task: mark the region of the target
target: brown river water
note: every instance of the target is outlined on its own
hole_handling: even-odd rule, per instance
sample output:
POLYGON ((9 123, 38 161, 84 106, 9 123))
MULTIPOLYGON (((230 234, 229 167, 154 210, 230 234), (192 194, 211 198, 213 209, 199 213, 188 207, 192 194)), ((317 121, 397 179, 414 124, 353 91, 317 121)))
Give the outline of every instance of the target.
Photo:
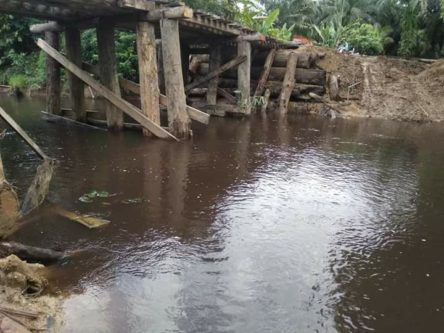
MULTIPOLYGON (((66 295, 64 332, 240 332, 443 332, 444 326, 444 125, 406 123, 366 119, 336 120, 291 116, 283 120, 253 116, 249 119, 212 119, 209 127, 195 126, 194 140, 178 143, 146 139, 136 132, 126 132, 122 135, 42 121, 39 113, 44 107, 44 101, 25 99, 19 102, 2 97, 0 104, 31 134, 47 153, 61 161, 51 188, 49 199, 65 208, 97 215, 113 221, 104 229, 90 230, 42 210, 14 239, 32 245, 75 251, 72 260, 51 268, 53 289, 66 295), (77 198, 92 190, 109 191, 113 196, 82 204, 77 198)), ((18 188, 21 195, 33 176, 38 159, 10 130, 0 145, 7 176, 18 188)))

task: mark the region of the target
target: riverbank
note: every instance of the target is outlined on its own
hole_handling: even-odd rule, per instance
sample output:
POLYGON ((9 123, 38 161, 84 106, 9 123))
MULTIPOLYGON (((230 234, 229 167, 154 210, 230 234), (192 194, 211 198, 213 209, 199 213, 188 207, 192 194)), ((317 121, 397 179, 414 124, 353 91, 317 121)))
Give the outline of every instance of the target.
POLYGON ((444 120, 444 60, 428 61, 417 59, 407 59, 381 56, 373 57, 358 55, 339 54, 335 50, 315 47, 308 47, 308 51, 323 52, 325 56, 317 60, 317 66, 327 72, 329 76, 335 75, 339 77, 340 98, 339 102, 330 101, 342 111, 340 115, 344 117, 362 117, 404 121, 427 122, 440 122, 444 120))

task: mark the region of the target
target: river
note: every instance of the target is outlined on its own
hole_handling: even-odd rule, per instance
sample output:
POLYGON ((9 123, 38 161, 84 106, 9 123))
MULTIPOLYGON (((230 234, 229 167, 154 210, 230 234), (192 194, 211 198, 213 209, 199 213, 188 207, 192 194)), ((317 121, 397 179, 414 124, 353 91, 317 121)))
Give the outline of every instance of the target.
MULTIPOLYGON (((19 101, 2 97, 1 104, 36 140, 48 154, 60 161, 48 199, 66 208, 107 218, 112 224, 98 230, 90 230, 42 210, 29 225, 15 236, 15 240, 32 245, 75 251, 72 260, 50 268, 52 288, 66 296, 64 332, 213 332, 439 332, 444 326, 444 125, 407 123, 368 119, 336 120, 293 116, 283 119, 255 116, 248 119, 213 118, 208 127, 195 125, 193 141, 179 143, 145 139, 135 131, 117 135, 107 132, 44 122, 39 115, 45 103, 37 99, 19 101), (111 196, 84 203, 77 198, 93 190, 110 192, 111 196)), ((0 145, 7 176, 22 195, 33 176, 38 159, 10 130, 0 145)))

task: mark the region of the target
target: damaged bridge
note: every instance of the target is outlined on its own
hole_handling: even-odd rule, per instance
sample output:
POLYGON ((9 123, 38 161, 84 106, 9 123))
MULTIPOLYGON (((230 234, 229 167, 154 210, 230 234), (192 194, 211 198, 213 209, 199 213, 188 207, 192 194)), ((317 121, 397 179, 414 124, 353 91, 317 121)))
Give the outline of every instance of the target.
POLYGON ((277 108, 282 114, 287 112, 292 96, 300 96, 302 91, 313 91, 322 95, 326 73, 309 67, 313 59, 306 55, 291 56, 297 47, 291 43, 282 42, 220 17, 193 10, 177 1, 159 0, 25 0, 0 0, 0 12, 37 18, 48 21, 31 27, 31 31, 37 34, 44 34, 44 39, 38 39, 37 44, 47 55, 46 75, 47 79, 47 111, 50 115, 64 116, 61 104, 61 67, 67 71, 72 111, 76 121, 85 122, 92 120, 85 106, 85 86, 88 86, 105 99, 106 126, 111 130, 120 131, 125 127, 125 117, 135 120, 145 135, 179 140, 191 137, 191 120, 207 124, 211 114, 225 114, 224 108, 239 115, 249 115, 254 108, 252 95, 261 98, 262 109, 266 110, 270 96, 278 95, 277 108), (117 29, 136 31, 139 74, 139 83, 119 78, 115 50, 115 33, 117 29), (98 67, 83 63, 81 53, 81 33, 87 29, 96 29, 98 45, 98 67), (121 96, 122 91, 140 96, 140 108, 130 103, 121 96), (161 124, 161 110, 165 106, 167 110, 169 124, 161 124), (61 53, 61 36, 64 32, 66 54, 61 53), (272 68, 275 61, 284 62, 284 69, 272 68), (303 86, 297 87, 297 77, 305 78, 303 86), (268 82, 269 78, 274 78, 273 84, 268 82))

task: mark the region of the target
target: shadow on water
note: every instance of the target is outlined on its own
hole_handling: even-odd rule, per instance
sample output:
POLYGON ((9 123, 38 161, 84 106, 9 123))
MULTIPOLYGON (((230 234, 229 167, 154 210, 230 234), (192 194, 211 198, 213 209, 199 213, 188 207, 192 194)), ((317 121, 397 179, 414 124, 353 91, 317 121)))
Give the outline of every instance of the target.
MULTIPOLYGON (((40 101, 2 99, 2 104, 60 164, 51 188, 50 200, 66 208, 84 213, 93 213, 113 221, 107 228, 92 231, 41 210, 33 223, 16 235, 16 239, 30 244, 76 251, 72 262, 51 268, 51 279, 55 289, 67 294, 65 332, 352 332, 435 331, 442 326, 443 296, 441 253, 443 249, 444 153, 444 129, 442 125, 422 125, 370 120, 336 120, 290 117, 284 120, 256 117, 249 119, 213 119, 208 128, 196 126, 194 140, 179 144, 142 138, 138 133, 130 132, 120 135, 42 122, 37 111, 45 105, 40 101), (114 195, 86 204, 77 199, 92 190, 104 190, 114 195)), ((1 144, 7 177, 23 191, 32 178, 38 160, 11 132, 1 144)))

